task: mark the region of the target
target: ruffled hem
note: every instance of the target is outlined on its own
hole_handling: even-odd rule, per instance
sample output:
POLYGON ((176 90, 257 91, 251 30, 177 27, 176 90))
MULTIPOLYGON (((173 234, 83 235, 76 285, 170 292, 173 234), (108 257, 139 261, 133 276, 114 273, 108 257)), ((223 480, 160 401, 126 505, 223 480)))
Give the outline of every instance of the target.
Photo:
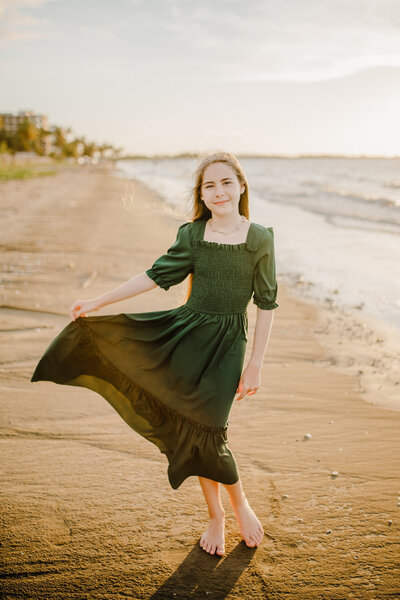
POLYGON ((233 244, 221 243, 203 240, 197 239, 192 240, 192 246, 204 246, 209 247, 236 252, 240 251, 244 249, 248 250, 251 252, 255 252, 255 250, 249 246, 248 242, 244 242, 237 244, 233 244))
POLYGON ((264 310, 271 310, 279 307, 279 304, 275 302, 270 302, 261 300, 257 300, 253 298, 253 303, 260 308, 264 310))
POLYGON ((155 266, 154 266, 149 269, 145 271, 149 278, 151 278, 157 285, 167 291, 170 287, 170 285, 165 282, 165 281, 158 271, 155 266))
POLYGON ((177 489, 187 477, 194 475, 205 477, 229 485, 238 482, 238 474, 235 460, 227 445, 227 427, 212 427, 197 422, 171 408, 117 369, 98 348, 93 333, 81 317, 74 322, 70 322, 51 344, 39 362, 30 381, 48 380, 60 384, 85 387, 98 393, 104 397, 131 428, 157 446, 168 459, 168 479, 172 488, 177 489))

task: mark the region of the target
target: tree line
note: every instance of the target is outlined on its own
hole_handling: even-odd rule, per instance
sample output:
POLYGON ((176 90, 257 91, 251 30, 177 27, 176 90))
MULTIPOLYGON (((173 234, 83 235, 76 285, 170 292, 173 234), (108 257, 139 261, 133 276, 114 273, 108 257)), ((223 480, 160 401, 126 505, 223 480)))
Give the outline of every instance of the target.
POLYGON ((49 130, 36 126, 32 121, 27 118, 20 122, 15 132, 10 132, 5 129, 0 117, 0 153, 5 153, 14 154, 18 152, 33 152, 41 156, 47 155, 51 157, 60 158, 66 158, 71 157, 76 159, 83 156, 92 157, 118 158, 123 148, 117 148, 108 143, 98 144, 92 141, 87 141, 84 136, 78 137, 73 137, 71 128, 64 129, 55 125, 49 130))

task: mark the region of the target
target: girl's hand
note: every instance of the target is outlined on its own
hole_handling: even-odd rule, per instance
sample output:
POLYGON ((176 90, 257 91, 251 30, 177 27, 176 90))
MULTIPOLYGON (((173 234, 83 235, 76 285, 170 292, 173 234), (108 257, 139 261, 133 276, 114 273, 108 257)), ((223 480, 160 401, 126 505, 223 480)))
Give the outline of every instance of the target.
POLYGON ((95 300, 76 300, 69 309, 69 312, 72 320, 75 321, 79 317, 86 317, 88 312, 96 311, 100 308, 95 300))
POLYGON ((259 388, 261 381, 261 367, 256 366, 249 363, 244 370, 241 376, 238 387, 237 392, 235 392, 240 394, 235 400, 239 401, 247 395, 254 395, 259 388))

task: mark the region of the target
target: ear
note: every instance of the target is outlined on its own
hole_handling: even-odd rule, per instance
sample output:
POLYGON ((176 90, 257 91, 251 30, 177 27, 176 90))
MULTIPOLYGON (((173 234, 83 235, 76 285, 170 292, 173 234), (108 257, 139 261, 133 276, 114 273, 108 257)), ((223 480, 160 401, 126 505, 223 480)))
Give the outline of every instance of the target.
POLYGON ((241 184, 240 191, 241 195, 245 190, 245 185, 243 184, 241 184))

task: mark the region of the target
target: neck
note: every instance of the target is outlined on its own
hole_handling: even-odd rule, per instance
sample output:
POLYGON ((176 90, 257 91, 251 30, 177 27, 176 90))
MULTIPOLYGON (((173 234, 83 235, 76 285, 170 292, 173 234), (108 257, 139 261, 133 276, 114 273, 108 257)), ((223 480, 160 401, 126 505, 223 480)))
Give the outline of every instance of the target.
POLYGON ((237 225, 241 217, 238 211, 237 213, 222 215, 217 215, 212 212, 212 221, 214 226, 222 229, 224 228, 228 229, 237 225))

